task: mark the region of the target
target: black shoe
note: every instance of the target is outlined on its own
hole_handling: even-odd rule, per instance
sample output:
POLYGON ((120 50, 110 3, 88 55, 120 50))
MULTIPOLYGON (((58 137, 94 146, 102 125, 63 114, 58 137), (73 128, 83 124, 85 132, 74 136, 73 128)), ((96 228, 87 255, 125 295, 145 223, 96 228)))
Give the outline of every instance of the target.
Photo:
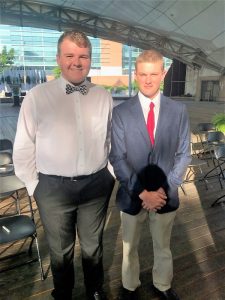
POLYGON ((137 300, 139 299, 138 294, 138 289, 137 289, 133 291, 127 290, 129 289, 122 288, 122 290, 118 298, 116 299, 121 300, 137 300))
POLYGON ((160 298, 160 299, 165 300, 180 300, 180 299, 174 290, 171 288, 165 291, 162 291, 158 290, 153 284, 153 289, 155 293, 156 294, 161 297, 160 298))
POLYGON ((108 300, 108 299, 105 293, 102 289, 99 290, 92 293, 87 293, 87 299, 90 300, 108 300))
POLYGON ((72 292, 71 290, 67 291, 66 292, 61 290, 55 289, 53 291, 52 289, 51 296, 56 300, 72 300, 72 292))

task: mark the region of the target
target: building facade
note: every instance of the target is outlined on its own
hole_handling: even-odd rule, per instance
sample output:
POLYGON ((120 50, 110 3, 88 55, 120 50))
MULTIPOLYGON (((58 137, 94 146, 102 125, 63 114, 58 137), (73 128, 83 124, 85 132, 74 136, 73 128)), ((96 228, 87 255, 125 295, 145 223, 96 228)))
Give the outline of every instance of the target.
MULTIPOLYGON (((21 27, 6 25, 0 25, 0 52, 6 45, 7 50, 14 49, 15 51, 15 55, 14 66, 23 69, 25 73, 32 69, 40 70, 44 70, 48 81, 54 77, 53 70, 57 65, 55 56, 56 58, 57 41, 62 32, 38 28, 21 27)), ((92 66, 89 74, 92 82, 98 84, 110 87, 113 89, 118 90, 127 86, 134 79, 129 77, 129 74, 133 74, 134 68, 134 63, 137 56, 143 50, 107 40, 90 37, 92 45, 92 66)), ((165 63, 167 67, 171 64, 171 60, 165 58, 165 63)))

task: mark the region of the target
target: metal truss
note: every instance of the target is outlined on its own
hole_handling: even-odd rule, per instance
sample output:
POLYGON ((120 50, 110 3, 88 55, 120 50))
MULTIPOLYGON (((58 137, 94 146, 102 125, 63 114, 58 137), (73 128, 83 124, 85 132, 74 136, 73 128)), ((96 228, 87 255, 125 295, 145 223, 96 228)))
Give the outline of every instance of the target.
POLYGON ((163 55, 169 58, 178 60, 190 66, 190 67, 199 69, 203 67, 211 69, 225 75, 225 68, 222 66, 211 60, 199 49, 194 48, 174 40, 169 39, 165 37, 140 27, 127 25, 117 21, 89 14, 69 8, 32 1, 20 1, 0 0, 0 23, 9 25, 24 26, 43 28, 64 31, 70 29, 76 29, 84 31, 87 35, 106 39, 137 47, 142 49, 155 48, 161 51, 163 55))

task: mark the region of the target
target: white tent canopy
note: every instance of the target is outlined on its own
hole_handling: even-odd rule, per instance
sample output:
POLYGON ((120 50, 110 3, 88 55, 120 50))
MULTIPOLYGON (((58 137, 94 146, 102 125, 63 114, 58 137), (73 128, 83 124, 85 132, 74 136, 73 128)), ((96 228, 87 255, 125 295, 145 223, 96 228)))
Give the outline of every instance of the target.
POLYGON ((13 1, 7 0, 1 2, 0 23, 5 24, 46 28, 62 31, 67 29, 76 28, 85 32, 89 35, 116 41, 145 49, 152 47, 156 48, 162 51, 163 55, 171 58, 175 58, 195 68, 205 67, 218 72, 223 75, 225 74, 225 0, 76 0, 72 1, 62 0, 32 1, 13 1))

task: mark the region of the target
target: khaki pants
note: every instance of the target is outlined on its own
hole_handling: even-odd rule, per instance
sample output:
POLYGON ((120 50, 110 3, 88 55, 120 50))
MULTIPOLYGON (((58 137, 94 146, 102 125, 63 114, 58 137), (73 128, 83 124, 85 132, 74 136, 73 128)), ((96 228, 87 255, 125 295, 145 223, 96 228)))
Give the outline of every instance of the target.
POLYGON ((160 290, 164 291, 170 288, 173 275, 173 261, 170 246, 170 239, 176 211, 162 214, 147 211, 143 209, 136 215, 131 215, 121 212, 122 233, 123 239, 123 251, 122 274, 122 279, 123 287, 129 290, 134 291, 141 283, 139 278, 140 270, 138 252, 138 248, 141 232, 142 223, 148 218, 149 220, 150 231, 152 236, 154 257, 154 263, 152 273, 154 286, 160 290))

